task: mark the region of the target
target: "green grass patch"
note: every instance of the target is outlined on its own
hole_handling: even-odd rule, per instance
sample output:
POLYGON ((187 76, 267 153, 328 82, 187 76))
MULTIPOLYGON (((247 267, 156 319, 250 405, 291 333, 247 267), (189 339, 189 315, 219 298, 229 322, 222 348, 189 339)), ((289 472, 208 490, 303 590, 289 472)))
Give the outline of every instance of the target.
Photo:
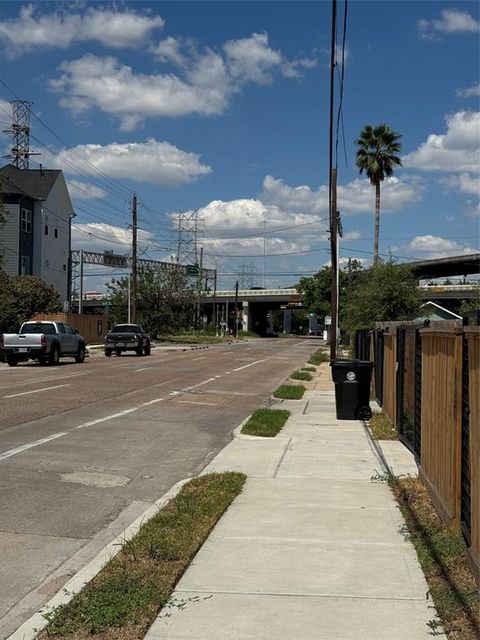
POLYGON ((43 640, 52 637, 59 639, 74 637, 75 640, 88 639, 93 635, 98 639, 134 639, 143 637, 163 606, 181 606, 169 600, 176 584, 219 519, 242 489, 246 478, 245 474, 228 472, 219 474, 209 474, 193 479, 182 488, 179 494, 143 526, 134 538, 124 543, 120 551, 81 592, 74 596, 70 602, 45 615, 49 623, 39 636, 43 640))
POLYGON ((309 372, 305 371, 297 370, 298 371, 294 371, 291 375, 290 378, 297 380, 310 381, 312 380, 312 376, 309 372))
POLYGON ((390 483, 406 522, 411 540, 414 545, 429 586, 429 593, 437 610, 439 618, 430 620, 427 624, 433 632, 438 631, 442 626, 449 640, 477 640, 480 636, 480 593, 468 565, 467 552, 461 533, 449 531, 438 515, 430 499, 427 489, 417 478, 392 478, 390 483))
POLYGON ((306 366, 301 367, 301 370, 304 371, 312 372, 316 372, 316 367, 314 366, 304 365, 306 366))
POLYGON ((306 388, 302 385, 282 385, 274 391, 273 396, 280 399, 301 399, 303 396, 306 388))
POLYGON ((316 365, 316 366, 322 364, 320 363, 329 362, 330 358, 328 354, 321 349, 318 349, 315 353, 311 355, 308 361, 309 364, 316 365))
POLYGON ((374 412, 370 421, 370 426, 372 433, 373 438, 379 440, 398 440, 398 435, 396 429, 392 425, 384 413, 380 412, 374 412))
POLYGON ((222 337, 208 334, 195 334, 188 333, 184 334, 180 334, 161 336, 156 339, 156 342, 166 342, 176 344, 217 344, 231 341, 233 337, 229 336, 222 337))
POLYGON ((243 427, 241 432, 244 434, 263 437, 275 437, 282 428, 290 415, 289 410, 269 409, 259 409, 254 412, 248 421, 243 427))

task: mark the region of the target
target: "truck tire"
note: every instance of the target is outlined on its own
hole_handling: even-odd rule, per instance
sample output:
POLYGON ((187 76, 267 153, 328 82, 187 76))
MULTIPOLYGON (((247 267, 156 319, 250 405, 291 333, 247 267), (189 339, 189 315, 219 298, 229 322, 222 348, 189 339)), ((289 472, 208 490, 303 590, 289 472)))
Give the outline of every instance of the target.
POLYGON ((111 357, 112 355, 112 350, 110 349, 105 349, 105 353, 104 351, 106 357, 111 357))
POLYGON ((48 357, 48 360, 49 364, 54 366, 58 365, 60 357, 60 351, 58 346, 56 345, 52 345, 52 348, 50 353, 48 357))
POLYGON ((150 342, 148 342, 144 349, 144 353, 147 357, 148 356, 151 354, 151 346, 150 342))
POLYGON ((135 350, 137 356, 142 356, 143 354, 143 349, 141 345, 140 347, 135 350))
POLYGON ((85 359, 85 345, 81 344, 80 344, 76 355, 75 358, 75 362, 78 363, 83 363, 85 359))
POLYGON ((6 359, 7 363, 10 367, 14 367, 18 365, 18 360, 15 356, 7 355, 6 359))

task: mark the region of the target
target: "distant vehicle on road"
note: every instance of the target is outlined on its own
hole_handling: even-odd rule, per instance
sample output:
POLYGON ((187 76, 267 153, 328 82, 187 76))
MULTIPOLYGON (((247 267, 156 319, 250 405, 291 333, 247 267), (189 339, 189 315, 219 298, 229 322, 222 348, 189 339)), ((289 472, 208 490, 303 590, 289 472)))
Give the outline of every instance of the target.
POLYGON ((135 351, 138 356, 146 355, 150 355, 151 351, 151 346, 150 337, 143 329, 140 325, 134 324, 116 324, 107 334, 105 338, 105 356, 110 357, 114 351, 118 357, 125 351, 135 351))
POLYGON ((46 321, 30 321, 22 324, 19 334, 3 334, 0 338, 0 347, 3 351, 6 362, 11 366, 16 366, 21 361, 36 360, 41 364, 57 365, 61 356, 74 357, 77 363, 84 363, 86 351, 86 340, 68 324, 62 322, 46 321))

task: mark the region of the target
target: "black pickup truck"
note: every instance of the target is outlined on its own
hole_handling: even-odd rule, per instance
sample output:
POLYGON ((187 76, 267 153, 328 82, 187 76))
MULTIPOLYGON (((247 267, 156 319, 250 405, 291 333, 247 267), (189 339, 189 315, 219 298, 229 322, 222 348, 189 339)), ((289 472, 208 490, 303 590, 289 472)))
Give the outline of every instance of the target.
POLYGON ((118 357, 125 351, 135 351, 138 356, 146 355, 150 355, 151 351, 151 347, 150 336, 146 333, 140 325, 134 324, 117 324, 108 332, 105 338, 105 356, 110 357, 114 351, 118 357))

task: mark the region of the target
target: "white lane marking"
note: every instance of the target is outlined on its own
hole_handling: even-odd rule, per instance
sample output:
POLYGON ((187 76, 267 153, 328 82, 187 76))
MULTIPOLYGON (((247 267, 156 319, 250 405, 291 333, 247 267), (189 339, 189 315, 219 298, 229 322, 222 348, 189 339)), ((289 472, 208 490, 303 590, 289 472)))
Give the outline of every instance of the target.
POLYGON ((260 360, 248 364, 237 368, 232 370, 234 371, 234 372, 247 368, 256 364, 258 364, 265 361, 266 359, 267 358, 260 360))
POLYGON ((193 358, 192 361, 200 360, 202 359, 206 359, 206 356, 201 357, 193 358))
POLYGON ((199 405, 210 406, 217 406, 217 404, 215 403, 201 402, 191 401, 183 400, 185 401, 179 400, 178 403, 187 404, 199 405))
POLYGON ((224 354, 234 353, 232 352, 234 351, 231 350, 222 352, 224 354))
POLYGON ((146 371, 144 370, 148 370, 152 367, 143 367, 145 368, 140 368, 135 370, 135 372, 146 371))
POLYGON ((162 398, 154 399, 153 400, 142 403, 141 407, 142 406, 149 406, 163 401, 167 399, 166 397, 162 398))
POLYGON ((55 439, 63 436, 67 434, 67 432, 59 432, 61 433, 54 434, 48 437, 26 444, 16 448, 12 449, 0 454, 0 461, 6 459, 24 451, 41 445, 55 439))
POLYGON ((78 373, 69 375, 52 377, 52 376, 45 378, 35 379, 22 381, 18 380, 14 380, 9 384, 7 384, 0 386, 0 389, 6 388, 11 386, 14 384, 21 386, 32 384, 36 384, 41 382, 57 380, 62 379, 69 379, 75 377, 86 375, 86 372, 82 373, 78 373))
POLYGON ((74 428, 76 429, 80 429, 92 426, 107 421, 132 413, 139 409, 139 407, 135 407, 128 409, 124 410, 115 414, 112 414, 108 416, 84 423, 74 428))
POLYGON ((169 383, 174 382, 183 378, 183 375, 182 377, 178 377, 153 385, 155 387, 162 386, 169 383))
POLYGON ((68 384, 57 385, 45 388, 34 390, 3 396, 5 398, 12 398, 29 394, 31 394, 43 392, 49 390, 56 389, 68 386, 70 386, 69 382, 68 384))
POLYGON ((225 374, 227 374, 227 375, 232 373, 230 371, 226 371, 225 374))

